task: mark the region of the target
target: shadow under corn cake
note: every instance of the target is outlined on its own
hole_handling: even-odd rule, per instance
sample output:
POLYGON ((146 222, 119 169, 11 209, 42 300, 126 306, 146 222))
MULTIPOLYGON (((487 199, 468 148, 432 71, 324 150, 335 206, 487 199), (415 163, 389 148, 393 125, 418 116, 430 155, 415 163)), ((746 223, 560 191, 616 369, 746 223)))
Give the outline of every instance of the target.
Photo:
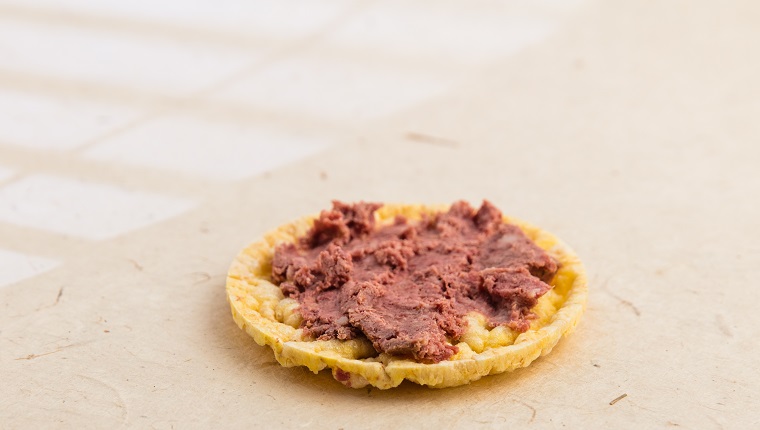
POLYGON ((443 387, 465 384, 483 376, 523 367, 552 349, 562 335, 574 328, 585 308, 586 280, 581 262, 569 248, 551 234, 505 216, 487 201, 477 210, 462 201, 449 206, 391 205, 334 202, 331 210, 284 225, 240 253, 229 270, 227 289, 235 321, 260 344, 271 346, 278 361, 285 366, 303 365, 315 372, 331 367, 335 378, 350 387, 374 386, 387 389, 398 385, 405 379, 424 385, 443 387))

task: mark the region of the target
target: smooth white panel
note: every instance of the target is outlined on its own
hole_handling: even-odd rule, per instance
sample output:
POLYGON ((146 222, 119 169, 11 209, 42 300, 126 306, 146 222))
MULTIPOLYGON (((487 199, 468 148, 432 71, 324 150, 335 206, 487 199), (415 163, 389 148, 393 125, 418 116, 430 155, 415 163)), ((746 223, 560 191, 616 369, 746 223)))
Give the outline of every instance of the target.
POLYGON ((219 180, 233 180, 255 175, 298 160, 324 149, 331 142, 315 136, 276 130, 262 126, 211 122, 192 117, 176 115, 154 120, 84 151, 84 156, 89 158, 177 171, 219 180))
POLYGON ((0 44, 0 68, 20 73, 46 77, 55 80, 104 84, 151 91, 157 93, 171 95, 183 95, 220 81, 254 62, 262 53, 251 50, 245 51, 209 44, 196 43, 189 44, 156 37, 141 37, 139 30, 132 34, 110 32, 64 26, 53 26, 0 19, 0 39, 9 42, 0 44))
POLYGON ((184 212, 193 207, 195 203, 188 200, 142 192, 132 191, 112 186, 48 175, 33 175, 12 182, 0 188, 0 220, 10 223, 95 240, 110 238, 166 219, 184 212))
POLYGON ((452 82, 444 77, 371 64, 364 64, 350 61, 312 57, 299 57, 273 64, 245 80, 213 95, 215 99, 242 103, 274 111, 294 112, 335 121, 372 119, 389 115, 404 110, 447 91, 452 82))
POLYGON ((0 249, 0 287, 6 286, 37 275, 49 270, 59 265, 61 262, 39 257, 26 255, 3 249, 0 249))
POLYGON ((137 110, 122 106, 117 106, 74 98, 23 92, 0 88, 0 143, 18 145, 30 148, 50 150, 66 150, 74 148, 114 128, 132 121, 140 115, 137 110))

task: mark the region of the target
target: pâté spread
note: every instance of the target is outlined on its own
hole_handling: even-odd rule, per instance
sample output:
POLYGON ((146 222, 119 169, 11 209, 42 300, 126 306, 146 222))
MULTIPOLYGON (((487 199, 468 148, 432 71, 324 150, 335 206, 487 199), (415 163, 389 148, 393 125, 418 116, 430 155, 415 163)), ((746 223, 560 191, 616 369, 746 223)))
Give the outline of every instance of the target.
POLYGON ((275 249, 272 265, 272 277, 286 296, 297 299, 304 333, 320 340, 338 339, 345 340, 363 336, 370 340, 377 351, 426 363, 440 362, 457 353, 457 347, 450 344, 464 334, 466 327, 465 314, 474 311, 484 315, 491 327, 504 325, 518 332, 526 332, 534 315, 530 310, 541 296, 552 288, 549 283, 558 269, 557 262, 528 238, 518 227, 503 222, 502 212, 486 200, 477 211, 465 202, 457 202, 446 212, 426 216, 413 223, 398 215, 391 225, 376 226, 374 212, 383 205, 372 203, 347 204, 335 201, 332 210, 322 211, 307 234, 296 243, 281 244, 275 249))

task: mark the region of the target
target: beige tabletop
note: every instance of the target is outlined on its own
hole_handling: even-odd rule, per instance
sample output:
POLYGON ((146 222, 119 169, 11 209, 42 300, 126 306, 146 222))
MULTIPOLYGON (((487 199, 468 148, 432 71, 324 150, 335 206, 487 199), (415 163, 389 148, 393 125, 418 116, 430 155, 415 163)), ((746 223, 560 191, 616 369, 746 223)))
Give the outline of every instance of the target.
POLYGON ((760 272, 760 3, 750 1, 543 1, 405 2, 350 1, 208 2, 103 2, 92 0, 3 0, 0 11, 0 428, 311 428, 315 429, 474 428, 756 428, 760 423, 760 290, 753 284, 760 272), (460 388, 434 390, 405 383, 393 390, 347 389, 326 374, 278 366, 270 350, 259 346, 234 324, 223 290, 227 266, 242 247, 278 225, 329 206, 330 199, 436 203, 465 199, 477 204, 486 197, 509 214, 546 228, 569 243, 585 262, 590 280, 588 309, 576 331, 525 370, 489 377, 460 388))

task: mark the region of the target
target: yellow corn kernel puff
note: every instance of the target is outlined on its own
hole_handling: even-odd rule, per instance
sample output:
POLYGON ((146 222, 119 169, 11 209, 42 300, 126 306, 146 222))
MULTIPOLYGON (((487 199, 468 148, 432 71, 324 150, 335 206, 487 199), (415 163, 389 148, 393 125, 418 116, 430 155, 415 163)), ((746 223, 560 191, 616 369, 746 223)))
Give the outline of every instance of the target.
MULTIPOLYGON (((468 328, 456 345, 460 351, 446 361, 432 364, 420 363, 376 352, 367 339, 317 341, 305 338, 298 328, 301 322, 297 301, 283 296, 279 288, 270 281, 271 263, 275 246, 284 242, 294 242, 308 231, 316 217, 311 215, 280 227, 246 248, 235 258, 229 270, 226 285, 227 296, 235 322, 259 344, 271 347, 278 362, 285 367, 304 366, 316 373, 329 367, 335 379, 350 387, 359 388, 369 385, 382 389, 395 388, 405 379, 418 384, 439 388, 463 385, 487 375, 500 373, 527 366, 537 358, 550 352, 562 336, 573 330, 585 309, 587 293, 587 281, 582 263, 573 251, 556 237, 538 228, 505 216, 504 222, 516 225, 532 240, 560 263, 560 268, 552 282, 553 289, 540 298, 533 310, 537 317, 525 333, 517 333, 503 326, 488 329, 484 317, 476 313, 467 314, 468 328)), ((384 205, 375 214, 378 225, 392 222, 396 215, 402 215, 411 220, 421 219, 422 214, 446 211, 449 206, 384 205)))

